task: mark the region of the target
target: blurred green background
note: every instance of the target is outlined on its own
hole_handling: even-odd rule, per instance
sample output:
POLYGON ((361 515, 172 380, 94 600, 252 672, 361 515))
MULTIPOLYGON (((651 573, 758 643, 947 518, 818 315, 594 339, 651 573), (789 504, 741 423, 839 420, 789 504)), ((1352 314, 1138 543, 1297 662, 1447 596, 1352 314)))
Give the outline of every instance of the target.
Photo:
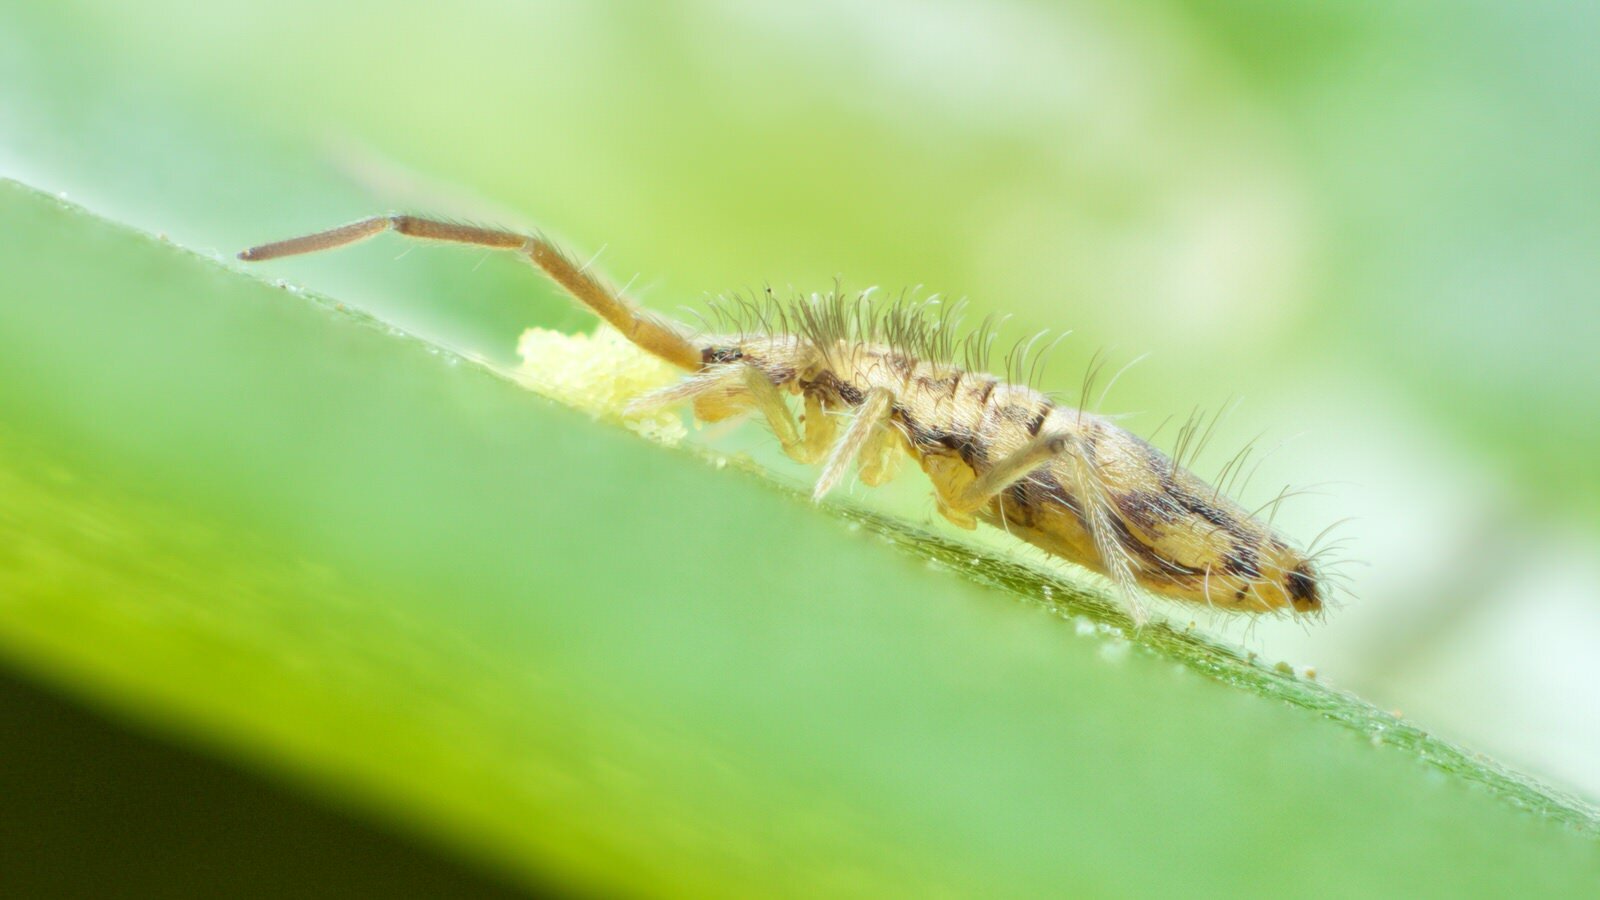
MULTIPOLYGON (((1586 687, 1600 681, 1600 352, 1600 60, 1600 8, 1590 4, 1061 3, 311 4, 17 3, 0 1, 0 172, 181 244, 215 254, 394 208, 549 230, 664 312, 746 286, 921 286, 1012 317, 1009 334, 1072 328, 1044 381, 1072 396, 1094 351, 1107 348, 1116 367, 1142 354, 1104 406, 1141 434, 1196 407, 1236 406, 1197 469, 1214 472, 1248 439, 1274 449, 1244 497, 1261 503, 1285 483, 1318 488, 1285 506, 1278 521, 1301 540, 1348 516, 1350 598, 1325 624, 1221 628, 1264 655, 1316 666, 1323 679, 1589 797, 1600 796, 1600 726, 1586 687)), ((408 248, 393 240, 270 269, 446 346, 507 365, 523 327, 587 328, 589 323, 518 264, 465 250, 408 248)), ((732 440, 763 444, 756 428, 732 440)))

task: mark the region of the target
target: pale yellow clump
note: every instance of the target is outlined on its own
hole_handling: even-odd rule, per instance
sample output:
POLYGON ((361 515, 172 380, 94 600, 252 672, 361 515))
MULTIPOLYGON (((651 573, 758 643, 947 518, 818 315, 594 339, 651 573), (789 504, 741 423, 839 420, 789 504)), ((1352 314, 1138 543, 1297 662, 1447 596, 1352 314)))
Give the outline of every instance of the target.
POLYGON ((667 408, 624 415, 624 410, 631 401, 647 393, 679 381, 683 372, 664 361, 645 353, 609 326, 602 325, 592 334, 571 334, 539 328, 526 329, 518 340, 517 353, 523 360, 515 373, 528 387, 554 400, 604 418, 621 421, 633 431, 666 445, 676 445, 688 433, 678 412, 667 408))

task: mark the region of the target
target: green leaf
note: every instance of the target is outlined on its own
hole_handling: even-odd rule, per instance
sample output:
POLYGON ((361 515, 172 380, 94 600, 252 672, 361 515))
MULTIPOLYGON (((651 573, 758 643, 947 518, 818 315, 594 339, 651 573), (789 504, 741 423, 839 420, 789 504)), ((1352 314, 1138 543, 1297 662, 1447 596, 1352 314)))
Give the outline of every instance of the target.
POLYGON ((1594 815, 1346 697, 1158 626, 1129 639, 1117 616, 1082 588, 872 516, 828 514, 736 466, 722 471, 530 394, 492 372, 320 299, 280 289, 7 182, 0 197, 0 641, 10 660, 198 742, 371 810, 536 883, 676 895, 955 893, 1004 895, 1069 893, 1576 894, 1600 878, 1594 815))

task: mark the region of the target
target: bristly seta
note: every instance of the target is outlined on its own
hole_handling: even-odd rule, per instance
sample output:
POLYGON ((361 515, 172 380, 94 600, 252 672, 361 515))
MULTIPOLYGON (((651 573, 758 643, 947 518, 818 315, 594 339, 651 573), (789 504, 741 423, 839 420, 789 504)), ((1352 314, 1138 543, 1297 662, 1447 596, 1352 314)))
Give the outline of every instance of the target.
POLYGON ((714 421, 754 411, 764 417, 789 457, 823 466, 814 494, 821 499, 854 465, 862 482, 876 486, 892 478, 906 455, 916 460, 932 482, 938 511, 954 524, 971 530, 981 520, 1113 580, 1137 624, 1148 620, 1142 592, 1226 611, 1320 613, 1325 605, 1325 584, 1310 559, 1237 504, 1140 438, 1091 412, 1061 406, 1025 383, 1026 351, 1008 357, 1007 378, 986 374, 988 328, 957 342, 949 315, 918 305, 831 293, 785 302, 767 295, 722 306, 719 334, 700 334, 639 309, 542 237, 406 215, 374 217, 319 233, 247 249, 239 258, 256 261, 330 249, 393 230, 411 237, 516 251, 636 345, 690 373, 682 382, 637 399, 637 410, 688 403, 699 420, 714 421), (805 411, 797 417, 787 398, 798 395, 805 411))

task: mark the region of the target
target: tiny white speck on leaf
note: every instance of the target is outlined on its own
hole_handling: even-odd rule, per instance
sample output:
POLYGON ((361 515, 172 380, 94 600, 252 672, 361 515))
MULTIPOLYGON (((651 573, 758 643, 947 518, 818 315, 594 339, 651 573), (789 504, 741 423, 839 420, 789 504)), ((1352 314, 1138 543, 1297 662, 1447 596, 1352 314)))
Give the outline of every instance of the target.
POLYGON ((1111 662, 1119 662, 1128 656, 1132 646, 1131 642, 1120 638, 1115 640, 1108 641, 1101 645, 1099 652, 1100 657, 1111 662))

